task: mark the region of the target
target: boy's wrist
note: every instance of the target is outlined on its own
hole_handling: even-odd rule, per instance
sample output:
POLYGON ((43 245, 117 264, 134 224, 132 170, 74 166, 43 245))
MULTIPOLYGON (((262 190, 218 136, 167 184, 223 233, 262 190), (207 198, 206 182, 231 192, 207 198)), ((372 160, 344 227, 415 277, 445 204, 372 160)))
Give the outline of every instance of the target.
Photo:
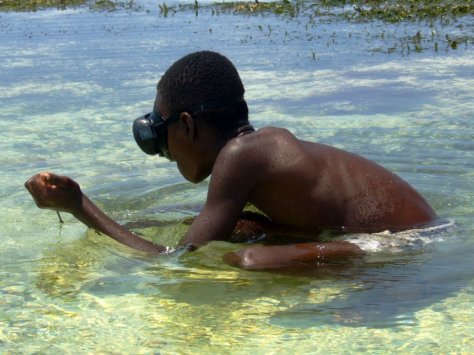
POLYGON ((91 209, 95 208, 98 209, 86 195, 81 191, 81 195, 80 202, 76 206, 71 212, 73 216, 87 225, 90 226, 92 217, 96 216, 97 218, 97 213, 92 213, 91 209))

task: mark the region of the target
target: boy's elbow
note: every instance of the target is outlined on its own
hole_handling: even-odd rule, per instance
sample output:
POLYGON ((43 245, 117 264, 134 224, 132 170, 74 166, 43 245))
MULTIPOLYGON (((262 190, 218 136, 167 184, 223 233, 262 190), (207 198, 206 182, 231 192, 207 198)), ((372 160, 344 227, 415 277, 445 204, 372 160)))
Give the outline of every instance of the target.
POLYGON ((280 260, 280 255, 274 251, 273 247, 263 246, 255 246, 249 247, 233 252, 226 253, 223 258, 225 262, 233 266, 251 270, 260 270, 278 268, 284 266, 284 265, 280 260))
POLYGON ((245 269, 252 269, 257 268, 257 264, 256 259, 253 254, 251 249, 245 249, 235 252, 230 252, 226 253, 223 257, 224 262, 232 266, 239 267, 245 269))

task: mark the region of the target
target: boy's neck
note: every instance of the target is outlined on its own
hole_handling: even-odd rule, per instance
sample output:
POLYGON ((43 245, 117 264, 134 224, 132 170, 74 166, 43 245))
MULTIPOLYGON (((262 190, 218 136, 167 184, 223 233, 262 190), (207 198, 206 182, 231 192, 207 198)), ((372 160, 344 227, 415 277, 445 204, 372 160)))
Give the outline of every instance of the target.
POLYGON ((241 126, 236 129, 229 130, 222 133, 221 134, 221 139, 224 143, 224 145, 230 140, 237 137, 250 133, 254 132, 255 130, 253 126, 249 124, 246 124, 241 126))
POLYGON ((224 131, 226 132, 217 133, 215 143, 211 149, 207 151, 209 153, 207 161, 210 164, 206 170, 210 174, 217 157, 222 149, 229 141, 233 139, 255 131, 252 125, 246 124, 235 129, 224 131))
POLYGON ((249 124, 245 124, 247 125, 242 126, 237 129, 235 137, 237 137, 246 134, 254 132, 255 130, 253 126, 249 124))

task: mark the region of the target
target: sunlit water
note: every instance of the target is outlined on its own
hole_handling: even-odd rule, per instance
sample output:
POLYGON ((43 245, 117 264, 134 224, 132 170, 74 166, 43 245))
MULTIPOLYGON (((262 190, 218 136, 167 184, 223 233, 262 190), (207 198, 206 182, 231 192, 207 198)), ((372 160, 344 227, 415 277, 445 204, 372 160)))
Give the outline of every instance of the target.
POLYGON ((474 53, 471 45, 452 50, 442 42, 444 31, 473 31, 472 16, 441 30, 439 51, 425 50, 420 53, 403 51, 387 54, 381 51, 401 37, 432 31, 423 23, 394 25, 316 20, 311 26, 301 19, 222 14, 213 17, 210 11, 189 11, 163 17, 150 1, 137 9, 98 13, 87 9, 0 14, 0 140, 0 352, 30 353, 272 353, 419 352, 423 353, 474 352, 474 224, 473 220, 474 144, 474 53), (197 49, 215 49, 229 56, 240 70, 255 127, 274 125, 288 128, 300 138, 330 144, 364 155, 401 175, 421 192, 448 224, 439 230, 405 232, 399 235, 350 236, 373 246, 373 251, 363 260, 290 273, 249 272, 233 268, 221 262, 223 253, 240 246, 214 242, 194 253, 151 258, 141 255, 87 229, 68 215, 63 226, 54 212, 37 209, 22 183, 37 171, 49 170, 76 178, 88 195, 109 214, 122 223, 150 220, 163 222, 161 227, 144 228, 139 232, 156 241, 173 247, 187 228, 180 220, 198 213, 207 193, 207 183, 195 186, 185 182, 173 164, 157 158, 146 158, 132 141, 131 120, 152 108, 157 79, 174 60, 197 49))

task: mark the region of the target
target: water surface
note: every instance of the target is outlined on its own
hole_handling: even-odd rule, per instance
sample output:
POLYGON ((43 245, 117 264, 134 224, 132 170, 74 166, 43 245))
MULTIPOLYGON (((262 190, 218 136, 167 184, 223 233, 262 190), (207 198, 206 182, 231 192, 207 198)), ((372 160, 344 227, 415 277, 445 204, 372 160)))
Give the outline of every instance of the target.
POLYGON ((339 353, 348 351, 445 353, 474 351, 474 261, 473 185, 474 147, 474 52, 469 44, 454 50, 442 41, 444 32, 454 33, 473 30, 472 17, 461 18, 449 27, 439 27, 439 50, 384 52, 400 39, 422 32, 428 40, 431 29, 426 23, 351 23, 321 19, 310 25, 302 18, 279 18, 272 16, 242 16, 186 11, 162 17, 155 3, 142 2, 140 7, 109 12, 92 11, 87 8, 0 14, 0 165, 0 240, 0 351, 5 352, 87 353, 91 352, 142 353, 281 353, 339 353), (143 155, 132 140, 131 121, 152 107, 157 79, 173 61, 190 52, 202 49, 216 50, 228 56, 237 65, 245 85, 253 123, 257 128, 269 125, 286 127, 300 138, 330 144, 365 156, 391 169, 417 188, 441 216, 453 225, 425 240, 416 239, 402 246, 373 253, 361 262, 323 266, 297 274, 241 271, 223 264, 221 254, 239 246, 215 242, 192 254, 153 258, 141 255, 89 230, 66 214, 64 226, 59 224, 56 213, 37 209, 22 183, 37 171, 48 170, 72 176, 95 202, 114 218, 123 223, 155 218, 164 226, 140 231, 157 242, 174 246, 187 228, 180 220, 197 214, 206 197, 207 182, 195 186, 184 181, 173 164, 143 155))

